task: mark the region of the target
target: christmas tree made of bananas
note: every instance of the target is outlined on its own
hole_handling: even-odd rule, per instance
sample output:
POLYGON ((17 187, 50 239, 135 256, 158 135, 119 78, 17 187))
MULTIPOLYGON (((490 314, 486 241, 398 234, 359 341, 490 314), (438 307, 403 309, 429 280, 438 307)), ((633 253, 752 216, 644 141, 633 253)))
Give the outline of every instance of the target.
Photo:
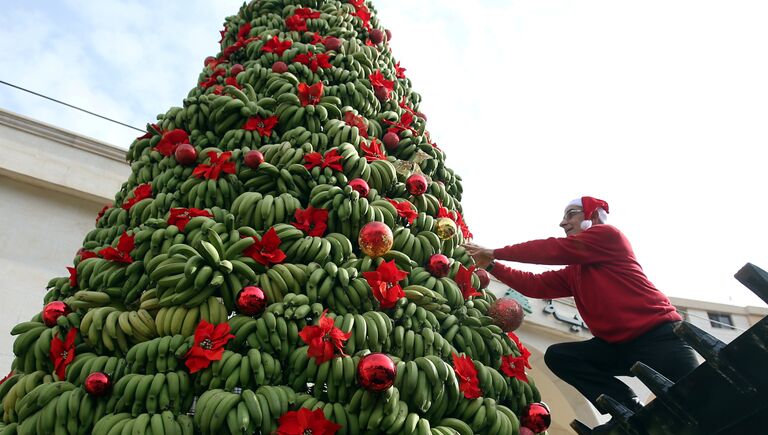
MULTIPOLYGON (((378 23, 373 5, 366 1, 260 0, 244 5, 236 16, 226 18, 219 56, 208 58, 199 80, 180 107, 173 107, 132 144, 127 155, 133 171, 76 254, 70 276, 51 279, 42 313, 14 328, 14 369, 0 386, 2 420, 0 433, 110 434, 287 433, 302 408, 323 412, 312 414, 315 423, 325 418, 325 433, 517 434, 519 412, 526 404, 539 400, 535 384, 502 373, 501 356, 520 356, 520 349, 486 314, 494 296, 482 288, 462 244, 469 234, 461 216, 461 179, 444 165, 445 155, 430 139, 419 105, 420 99, 387 45, 391 34, 378 23), (393 386, 377 392, 357 374, 361 359, 371 352, 388 354, 396 369, 393 386), (321 318, 331 319, 341 346, 325 357, 314 356, 300 333, 321 323, 321 318), (364 254, 359 243, 361 227, 377 221, 392 229, 392 248, 375 258, 364 254), (467 399, 455 369, 454 355, 471 358, 481 397, 467 399), (446 270, 438 272, 436 254, 447 256, 446 270), (385 273, 381 266, 394 265, 401 279, 385 273), (261 288, 266 306, 259 312, 259 292, 261 288)), ((319 345, 335 343, 327 327, 319 345)))

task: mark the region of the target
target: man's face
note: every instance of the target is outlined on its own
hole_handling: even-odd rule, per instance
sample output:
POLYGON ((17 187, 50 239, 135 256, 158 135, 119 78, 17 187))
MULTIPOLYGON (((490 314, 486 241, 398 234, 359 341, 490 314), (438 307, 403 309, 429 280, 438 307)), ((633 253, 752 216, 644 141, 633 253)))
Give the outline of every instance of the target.
POLYGON ((567 236, 574 235, 583 232, 580 225, 584 218, 583 208, 579 206, 568 206, 565 210, 563 218, 559 225, 565 232, 567 236))

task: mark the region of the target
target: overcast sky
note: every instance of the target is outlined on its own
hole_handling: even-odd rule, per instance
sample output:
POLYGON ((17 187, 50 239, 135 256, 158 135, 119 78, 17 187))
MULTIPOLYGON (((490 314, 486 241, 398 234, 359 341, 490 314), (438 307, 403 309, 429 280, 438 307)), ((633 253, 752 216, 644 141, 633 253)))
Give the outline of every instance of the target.
MULTIPOLYGON (((601 197, 611 205, 610 221, 626 233, 650 279, 668 295, 741 305, 766 305, 731 277, 746 261, 768 269, 766 178, 768 162, 768 2, 760 1, 535 1, 384 0, 375 3, 384 26, 392 30, 392 50, 423 99, 422 111, 429 116, 428 128, 448 157, 448 164, 464 178, 463 209, 478 243, 494 247, 563 234, 557 226, 568 201, 583 194, 601 197)), ((242 2, 227 0, 13 2, 5 0, 0 18, 0 79, 140 127, 180 102, 195 83, 205 56, 215 55, 224 17, 235 13, 242 2)), ((126 148, 138 133, 0 85, 0 107, 126 148)), ((526 266, 527 270, 542 271, 542 267, 526 266)))

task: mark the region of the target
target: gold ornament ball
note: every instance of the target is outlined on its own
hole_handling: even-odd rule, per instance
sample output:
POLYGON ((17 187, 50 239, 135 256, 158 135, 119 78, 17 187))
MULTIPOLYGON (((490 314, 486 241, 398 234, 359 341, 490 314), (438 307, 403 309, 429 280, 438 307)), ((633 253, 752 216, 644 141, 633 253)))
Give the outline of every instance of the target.
POLYGON ((380 257, 389 251, 393 245, 393 234, 389 226, 381 222, 374 221, 366 224, 362 227, 359 234, 358 243, 362 252, 366 255, 373 258, 380 257))
POLYGON ((456 223, 450 218, 443 217, 436 220, 436 233, 441 240, 447 240, 455 236, 458 230, 456 223))

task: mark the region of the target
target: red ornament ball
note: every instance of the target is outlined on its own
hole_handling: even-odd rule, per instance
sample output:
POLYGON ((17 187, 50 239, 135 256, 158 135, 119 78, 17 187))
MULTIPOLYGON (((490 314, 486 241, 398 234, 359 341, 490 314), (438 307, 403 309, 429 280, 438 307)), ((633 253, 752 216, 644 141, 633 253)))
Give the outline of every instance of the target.
POLYGON ((383 87, 377 87, 374 89, 374 93, 376 97, 379 101, 383 103, 386 102, 389 98, 389 91, 387 88, 383 87))
POLYGON ((264 162, 264 157, 262 153, 256 150, 252 150, 245 154, 244 160, 245 164, 250 168, 254 169, 258 168, 261 163, 264 162))
POLYGON ((267 301, 264 293, 262 289, 255 286, 248 286, 243 288, 237 296, 236 305, 240 313, 250 316, 258 314, 262 312, 266 306, 267 301))
POLYGON ((388 42, 390 39, 391 41, 392 36, 391 31, 389 29, 385 29, 385 33, 387 37, 388 42))
POLYGON ((365 389, 372 392, 380 392, 386 390, 392 386, 396 377, 396 367, 393 361, 388 355, 381 353, 371 353, 361 358, 358 364, 357 371, 358 383, 365 389))
POLYGON ((450 261, 448 257, 443 254, 434 254, 429 258, 427 268, 432 275, 438 278, 444 277, 448 275, 450 271, 450 261))
POLYGON ((216 58, 212 56, 209 56, 204 59, 204 66, 207 66, 212 62, 216 61, 216 58))
POLYGON ((509 332, 514 331, 520 327, 523 321, 524 315, 523 308, 517 300, 507 297, 502 297, 493 302, 490 306, 487 314, 494 319, 494 323, 498 326, 505 332, 509 332))
POLYGON ((188 166, 194 164, 197 160, 197 152, 194 146, 188 143, 184 143, 179 145, 176 149, 174 153, 175 158, 180 165, 188 166))
POLYGON ((383 135, 382 141, 387 150, 394 150, 399 146, 400 138, 398 134, 393 132, 389 132, 383 135))
POLYGON ((550 425, 551 421, 551 417, 549 409, 542 401, 538 403, 532 403, 525 406, 521 412, 520 419, 520 426, 530 429, 534 433, 544 432, 550 425))
POLYGON ((342 42, 339 38, 333 37, 327 37, 324 42, 324 47, 325 45, 326 50, 338 51, 341 47, 342 46, 342 42))
POLYGON ((102 372, 92 372, 85 378, 84 387, 86 392, 95 397, 100 397, 106 395, 110 390, 112 386, 112 382, 109 376, 102 372))
POLYGON ((531 429, 524 427, 520 427, 519 430, 519 435, 535 435, 535 431, 534 433, 531 429))
POLYGON ((415 196, 419 196, 425 193, 427 189, 428 185, 427 180, 425 176, 421 174, 416 173, 409 176, 406 180, 406 187, 409 193, 415 196))
POLYGON ((55 326, 57 324, 57 320, 61 315, 65 316, 71 313, 71 309, 68 305, 61 301, 53 301, 45 305, 42 314, 42 319, 46 326, 51 327, 55 326))
POLYGON ((385 32, 379 29, 374 29, 369 32, 369 38, 373 43, 378 45, 379 44, 384 41, 385 32))
POLYGON ((241 64, 236 64, 232 66, 230 70, 230 75, 233 77, 237 76, 239 73, 244 71, 244 66, 241 64))
POLYGON ((381 256, 390 250, 393 244, 393 233, 389 226, 381 222, 374 221, 366 224, 362 227, 359 233, 358 242, 361 249, 364 254, 374 258, 381 256))
POLYGON ((279 61, 278 61, 273 64, 272 68, 272 72, 280 74, 284 73, 288 71, 288 66, 285 62, 279 61))
POLYGON ((474 271, 476 272, 475 273, 478 277, 480 281, 480 284, 479 289, 482 289, 487 288, 490 283, 490 276, 488 272, 484 269, 478 269, 474 271))
POLYGON ((369 193, 370 189, 368 183, 364 180, 360 178, 355 178, 357 179, 350 180, 348 184, 352 187, 353 190, 358 192, 361 197, 366 197, 369 193))

